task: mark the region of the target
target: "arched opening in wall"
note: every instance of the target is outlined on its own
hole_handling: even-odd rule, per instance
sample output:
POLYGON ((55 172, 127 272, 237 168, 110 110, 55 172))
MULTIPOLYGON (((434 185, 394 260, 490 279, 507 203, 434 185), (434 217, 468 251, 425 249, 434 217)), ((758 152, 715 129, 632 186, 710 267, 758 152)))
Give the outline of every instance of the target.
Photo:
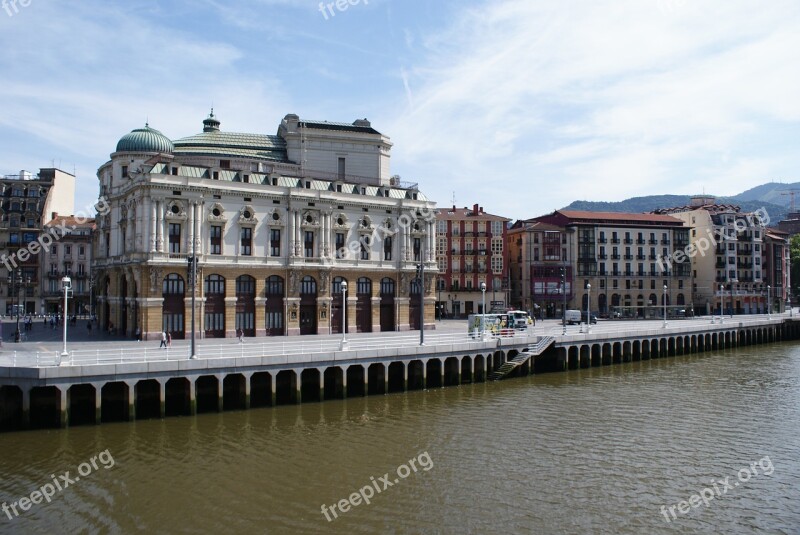
POLYGON ((61 395, 59 388, 53 386, 46 387, 35 387, 30 390, 30 427, 34 429, 39 428, 60 427, 61 395))
POLYGON ((215 412, 219 412, 219 381, 216 376, 210 375, 198 377, 195 383, 197 413, 215 412))
POLYGON ((608 309, 607 298, 606 293, 600 293, 598 297, 598 307, 599 313, 604 315, 609 313, 608 309))
POLYGON ((306 276, 301 280, 300 287, 300 335, 310 335, 317 334, 317 282, 312 276, 306 276))
MULTIPOLYGON (((343 320, 344 312, 342 285, 343 282, 347 282, 345 278, 338 276, 333 278, 331 289, 331 331, 335 334, 340 334, 343 332, 344 318, 343 320)), ((348 282, 347 297, 351 296, 354 289, 348 282)))
POLYGON ((74 426, 91 424, 95 423, 96 394, 95 387, 90 384, 77 384, 70 386, 68 391, 69 413, 69 425, 74 426))
POLYGON ((365 374, 363 366, 359 365, 351 365, 346 369, 347 379, 347 396, 350 397, 366 395, 365 388, 365 374))
POLYGON ((244 336, 251 337, 256 336, 255 321, 255 300, 256 294, 255 279, 248 275, 242 275, 236 278, 236 297, 235 328, 243 330, 244 336))
POLYGON ((244 410, 246 406, 246 378, 241 374, 229 374, 224 377, 223 382, 223 410, 244 410))
POLYGON ((166 332, 171 334, 172 338, 179 339, 185 338, 185 285, 184 279, 176 273, 171 273, 164 278, 162 286, 162 295, 163 299, 162 310, 162 329, 166 332))
POLYGON ((460 382, 460 360, 456 357, 449 357, 445 360, 444 367, 444 386, 457 386, 460 382))
POLYGON ((409 301, 409 325, 412 330, 416 330, 420 329, 421 307, 420 308, 421 290, 422 290, 421 286, 417 280, 413 280, 410 282, 409 301))
POLYGON ((486 377, 485 359, 482 355, 478 355, 474 360, 474 382, 480 382, 485 381, 486 377))
POLYGON ((320 378, 320 371, 315 368, 307 368, 302 371, 300 376, 301 384, 301 399, 303 403, 310 402, 317 402, 321 401, 320 378))
POLYGON ((182 416, 190 414, 190 380, 184 377, 174 377, 167 381, 165 387, 165 416, 182 416))
POLYGON ((324 394, 325 400, 336 399, 340 399, 344 397, 343 384, 344 375, 342 369, 336 365, 325 369, 324 374, 324 394))
POLYGON ((255 372, 251 378, 251 408, 266 407, 271 405, 272 401, 272 383, 270 373, 266 372, 255 372))
POLYGON ((426 365, 426 388, 433 388, 442 387, 442 362, 437 358, 430 358, 426 365))
POLYGON ((112 422, 119 422, 128 420, 129 403, 128 398, 129 388, 127 384, 123 382, 111 382, 103 385, 101 391, 101 420, 103 423, 112 422))
POLYGON ((372 363, 367 370, 368 376, 368 395, 377 395, 386 393, 385 370, 383 363, 372 363))
POLYGON ((396 323, 395 316, 395 295, 396 287, 394 279, 386 277, 380 281, 380 327, 382 332, 387 331, 396 331, 395 325, 396 323))
POLYGON ((299 380, 296 376, 295 372, 291 370, 281 370, 276 377, 276 403, 277 405, 296 403, 297 389, 297 381, 299 380))
POLYGON ((465 356, 461 358, 461 383, 464 384, 473 382, 472 374, 473 375, 472 369, 473 365, 472 358, 469 356, 465 356))
POLYGON ((614 293, 613 295, 612 293, 611 303, 612 309, 616 309, 615 310, 619 308, 621 303, 620 300, 620 295, 616 293, 614 293))
POLYGON ((419 360, 414 360, 408 363, 408 390, 425 389, 424 363, 419 360))
POLYGON ((361 277, 357 279, 356 288, 356 295, 357 299, 356 306, 356 324, 357 332, 372 332, 372 280, 366 277, 361 277))
POLYGON ((637 297, 637 317, 642 318, 644 317, 644 297, 641 293, 637 297))
POLYGON ((266 279, 265 292, 266 299, 265 306, 265 311, 266 331, 268 336, 279 336, 284 335, 284 311, 285 287, 283 278, 276 275, 272 275, 266 279))
POLYGON ((17 386, 8 385, 0 387, 0 431, 7 431, 20 429, 22 426, 22 413, 23 397, 22 390, 17 386))
POLYGON ((405 364, 402 362, 392 362, 389 366, 389 376, 388 393, 403 392, 405 388, 405 364))
POLYGON ((686 305, 685 304, 685 297, 683 293, 679 293, 676 297, 676 304, 680 306, 686 305))
POLYGON ((135 386, 135 397, 136 419, 143 419, 160 418, 160 384, 154 379, 138 381, 135 386))
POLYGON ((223 338, 226 336, 225 315, 225 278, 218 274, 209 274, 204 281, 205 310, 204 319, 205 338, 223 338))

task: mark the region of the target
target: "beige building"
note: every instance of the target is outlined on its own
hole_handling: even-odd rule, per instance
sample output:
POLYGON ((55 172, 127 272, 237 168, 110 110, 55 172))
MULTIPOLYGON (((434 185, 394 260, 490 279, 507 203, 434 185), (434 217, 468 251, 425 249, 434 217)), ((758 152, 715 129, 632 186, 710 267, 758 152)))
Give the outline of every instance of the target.
POLYGON ((182 338, 191 330, 191 295, 187 277, 188 259, 194 255, 198 258, 197 329, 205 337, 231 337, 241 328, 247 336, 337 333, 342 331, 345 308, 348 332, 399 331, 434 325, 435 207, 414 184, 407 184, 389 174, 390 140, 363 118, 350 124, 303 120, 291 113, 282 120, 276 135, 225 132, 212 112, 197 135, 173 141, 147 125, 122 137, 109 161, 99 168, 100 195, 108 198, 111 213, 98 217, 94 269, 97 282, 97 311, 102 325, 130 335, 139 327, 146 338, 156 338, 163 328, 182 338), (416 281, 416 266, 424 261, 428 275, 423 286, 416 281), (424 316, 419 305, 423 294, 424 316))
POLYGON ((530 309, 539 310, 544 317, 562 317, 565 291, 568 309, 586 310, 587 306, 601 315, 619 315, 623 317, 661 317, 665 301, 670 315, 692 314, 692 273, 689 258, 667 265, 659 261, 659 257, 668 257, 689 244, 689 230, 680 219, 664 215, 558 210, 551 214, 519 223, 509 236, 510 241, 519 243, 511 253, 514 259, 520 293, 513 296, 523 306, 527 305, 526 296, 531 300, 530 309))
POLYGON ((52 229, 67 228, 71 231, 50 246, 48 251, 42 253, 41 270, 43 310, 48 314, 62 312, 63 300, 62 278, 66 276, 71 278, 72 294, 68 301, 67 315, 87 316, 91 314, 92 288, 93 281, 91 271, 92 251, 95 223, 93 218, 58 215, 45 225, 45 231, 52 229))
POLYGON ((691 248, 686 249, 686 256, 691 258, 694 274, 693 299, 697 308, 707 314, 719 313, 724 301, 724 312, 740 314, 761 313, 766 311, 767 291, 763 266, 764 243, 768 221, 765 214, 741 212, 740 206, 716 203, 715 198, 710 196, 694 196, 690 205, 659 210, 658 214, 668 214, 683 221, 686 225, 691 227, 691 248))
POLYGON ((6 316, 18 311, 27 314, 44 314, 43 285, 41 276, 42 256, 47 253, 42 247, 49 238, 40 240, 43 227, 50 222, 57 213, 74 213, 75 175, 53 168, 43 168, 36 175, 23 170, 17 175, 6 175, 0 179, 0 188, 2 192, 2 206, 0 224, 0 276, 4 289, 0 298, 0 309, 6 316))

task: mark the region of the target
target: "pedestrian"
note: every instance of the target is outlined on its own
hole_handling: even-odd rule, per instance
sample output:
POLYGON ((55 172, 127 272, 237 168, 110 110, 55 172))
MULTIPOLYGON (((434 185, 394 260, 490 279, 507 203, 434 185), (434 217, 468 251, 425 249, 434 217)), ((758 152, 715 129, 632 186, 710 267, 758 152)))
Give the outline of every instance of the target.
POLYGON ((171 348, 171 343, 172 339, 171 332, 167 332, 166 335, 166 343, 168 348, 171 348))
POLYGON ((141 341, 141 331, 139 327, 137 327, 135 333, 137 343, 141 341))
POLYGON ((164 347, 166 350, 167 346, 167 334, 163 331, 162 330, 161 336, 161 340, 159 348, 164 347))
POLYGON ((243 329, 239 328, 238 330, 237 328, 237 335, 239 343, 243 343, 243 335, 244 337, 243 329))

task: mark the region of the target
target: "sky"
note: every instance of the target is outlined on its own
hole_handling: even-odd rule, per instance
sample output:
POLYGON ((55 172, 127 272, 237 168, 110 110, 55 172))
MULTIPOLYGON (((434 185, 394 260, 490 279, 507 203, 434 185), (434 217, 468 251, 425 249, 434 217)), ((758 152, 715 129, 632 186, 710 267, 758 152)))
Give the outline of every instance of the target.
POLYGON ((199 132, 212 104, 224 130, 274 134, 283 116, 293 112, 305 119, 350 122, 363 117, 393 141, 391 172, 413 183, 441 206, 481 204, 486 211, 515 219, 539 216, 578 200, 614 201, 647 194, 735 194, 768 181, 800 182, 800 3, 795 0, 748 1, 662 0, 563 1, 517 0, 328 0, 172 0, 4 0, 0 12, 0 175, 55 166, 78 175, 76 211, 92 203, 98 196, 96 173, 123 135, 147 122, 173 140, 199 132))

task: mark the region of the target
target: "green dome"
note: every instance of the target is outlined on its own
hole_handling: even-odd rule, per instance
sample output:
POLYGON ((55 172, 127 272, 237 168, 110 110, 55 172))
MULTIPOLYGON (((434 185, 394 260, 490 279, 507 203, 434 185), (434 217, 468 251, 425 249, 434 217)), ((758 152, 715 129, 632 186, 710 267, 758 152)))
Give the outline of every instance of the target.
POLYGON ((172 141, 165 136, 159 131, 150 127, 147 123, 144 128, 135 129, 121 138, 118 143, 116 149, 117 152, 148 152, 171 153, 175 150, 172 141))

